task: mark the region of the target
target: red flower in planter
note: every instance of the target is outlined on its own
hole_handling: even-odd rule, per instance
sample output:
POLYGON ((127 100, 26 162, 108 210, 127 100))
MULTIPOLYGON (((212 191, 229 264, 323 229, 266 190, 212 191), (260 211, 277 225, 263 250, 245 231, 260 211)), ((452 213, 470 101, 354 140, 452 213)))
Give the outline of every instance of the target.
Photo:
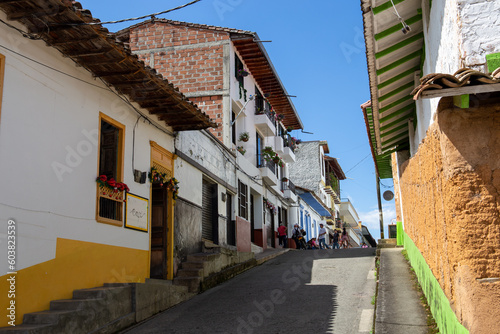
POLYGON ((116 188, 116 180, 115 182, 114 178, 110 178, 107 183, 108 183, 108 185, 114 188, 115 186, 116 188))
POLYGON ((107 176, 105 175, 100 175, 99 177, 100 181, 105 182, 107 181, 107 176))

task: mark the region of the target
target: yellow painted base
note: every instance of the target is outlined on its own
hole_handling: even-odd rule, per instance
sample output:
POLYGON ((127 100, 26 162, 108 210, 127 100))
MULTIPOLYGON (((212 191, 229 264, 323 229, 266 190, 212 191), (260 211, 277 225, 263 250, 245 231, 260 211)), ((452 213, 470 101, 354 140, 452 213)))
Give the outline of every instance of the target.
MULTIPOLYGON (((101 286, 105 283, 124 282, 144 282, 146 277, 149 277, 149 252, 140 250, 58 238, 55 259, 32 266, 18 271, 16 277, 15 299, 16 311, 16 324, 21 324, 23 316, 26 313, 48 310, 50 301, 61 299, 71 299, 73 290, 101 286)), ((9 275, 0 277, 0 290, 3 296, 0 300, 0 307, 2 316, 0 320, 0 326, 7 326, 9 319, 4 315, 11 299, 7 296, 10 284, 7 280, 9 275)))

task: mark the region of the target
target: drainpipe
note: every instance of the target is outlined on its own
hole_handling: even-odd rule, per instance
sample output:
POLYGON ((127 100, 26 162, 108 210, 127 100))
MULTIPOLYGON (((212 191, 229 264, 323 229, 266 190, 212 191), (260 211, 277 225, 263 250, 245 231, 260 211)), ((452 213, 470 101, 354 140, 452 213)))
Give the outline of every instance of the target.
POLYGON ((376 178, 377 194, 379 211, 380 227, 381 239, 384 239, 384 235, 383 216, 382 205, 381 201, 380 186, 380 179, 378 173, 378 171, 376 171, 376 178))

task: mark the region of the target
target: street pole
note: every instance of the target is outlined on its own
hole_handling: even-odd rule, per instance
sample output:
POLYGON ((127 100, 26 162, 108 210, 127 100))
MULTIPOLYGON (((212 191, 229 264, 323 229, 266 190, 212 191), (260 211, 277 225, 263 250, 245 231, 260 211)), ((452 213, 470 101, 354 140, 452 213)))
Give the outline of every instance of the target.
POLYGON ((378 203, 379 211, 380 227, 381 239, 384 239, 384 235, 383 216, 382 205, 381 201, 380 186, 380 180, 377 170, 376 173, 376 179, 377 191, 378 203))

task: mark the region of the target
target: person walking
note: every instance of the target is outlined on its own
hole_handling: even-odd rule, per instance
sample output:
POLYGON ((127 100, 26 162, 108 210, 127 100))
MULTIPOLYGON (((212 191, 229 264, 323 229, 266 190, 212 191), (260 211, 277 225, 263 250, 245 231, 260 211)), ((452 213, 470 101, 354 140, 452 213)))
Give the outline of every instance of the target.
POLYGON ((337 230, 335 230, 333 235, 332 238, 333 243, 332 244, 332 249, 338 249, 340 248, 339 243, 339 234, 337 230))
POLYGON ((296 244, 296 249, 305 249, 304 245, 302 232, 297 223, 296 225, 295 223, 294 228, 292 231, 292 237, 294 240, 296 244))
POLYGON ((344 227, 342 232, 341 241, 342 248, 349 248, 348 238, 349 240, 349 238, 346 231, 346 228, 344 227))
POLYGON ((285 224, 280 224, 277 231, 278 232, 279 244, 280 246, 281 244, 282 248, 287 248, 287 228, 283 225, 285 224))
POLYGON ((320 223, 319 235, 318 236, 320 250, 321 249, 327 248, 325 249, 330 249, 330 247, 326 244, 325 240, 327 232, 323 224, 324 223, 320 223))

